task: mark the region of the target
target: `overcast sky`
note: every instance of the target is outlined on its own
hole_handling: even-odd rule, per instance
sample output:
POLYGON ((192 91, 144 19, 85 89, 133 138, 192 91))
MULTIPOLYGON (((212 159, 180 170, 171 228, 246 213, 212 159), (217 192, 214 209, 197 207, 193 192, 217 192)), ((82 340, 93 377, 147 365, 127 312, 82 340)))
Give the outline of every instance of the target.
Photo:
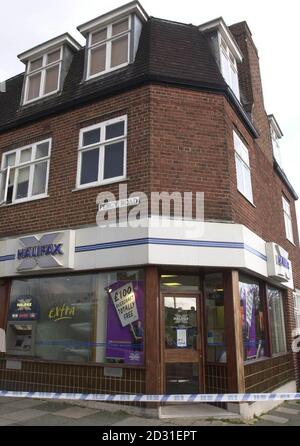
MULTIPOLYGON (((140 0, 148 15, 197 25, 222 15, 228 25, 244 20, 248 23, 260 56, 266 111, 274 114, 284 134, 281 144, 283 164, 287 176, 300 196, 300 190, 300 63, 299 2, 295 0, 275 0, 271 1, 255 0, 248 1, 234 0, 210 0, 206 2, 195 0, 178 1, 174 0, 140 0)), ((25 0, 10 0, 5 2, 0 0, 0 82, 23 71, 24 65, 17 60, 17 55, 32 47, 67 31, 83 45, 85 40, 76 29, 77 26, 112 9, 126 3, 126 0, 25 0)), ((298 221, 300 221, 300 203, 298 203, 298 221)))

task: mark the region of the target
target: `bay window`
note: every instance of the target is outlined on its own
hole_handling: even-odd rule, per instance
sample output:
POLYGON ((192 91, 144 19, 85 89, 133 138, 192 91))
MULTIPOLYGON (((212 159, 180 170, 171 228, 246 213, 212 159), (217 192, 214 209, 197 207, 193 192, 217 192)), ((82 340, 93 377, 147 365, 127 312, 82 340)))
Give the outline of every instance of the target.
POLYGON ((87 80, 95 77, 99 75, 116 69, 126 65, 129 63, 130 55, 130 47, 131 17, 127 17, 127 18, 112 24, 107 25, 105 28, 91 32, 88 37, 87 64, 87 80))
POLYGON ((51 145, 51 139, 47 139, 3 154, 2 159, 0 175, 0 204, 11 204, 45 197, 47 194, 51 145))
POLYGON ((124 116, 85 128, 80 131, 77 183, 78 188, 109 183, 113 181, 120 181, 126 177, 126 154, 127 132, 127 117, 124 116))
POLYGON ((55 93, 59 90, 62 61, 62 54, 63 50, 62 47, 38 57, 38 58, 28 61, 27 65, 25 85, 24 96, 24 104, 26 104, 36 100, 50 95, 55 93))

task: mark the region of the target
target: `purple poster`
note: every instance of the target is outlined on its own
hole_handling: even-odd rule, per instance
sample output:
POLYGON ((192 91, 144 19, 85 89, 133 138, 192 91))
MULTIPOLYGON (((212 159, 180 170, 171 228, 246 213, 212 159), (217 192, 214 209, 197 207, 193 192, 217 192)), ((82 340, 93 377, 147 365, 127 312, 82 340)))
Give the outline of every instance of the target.
POLYGON ((106 360, 114 362, 141 365, 144 363, 144 351, 143 347, 144 327, 144 295, 143 282, 139 281, 119 281, 109 286, 108 314, 107 323, 107 337, 106 360))

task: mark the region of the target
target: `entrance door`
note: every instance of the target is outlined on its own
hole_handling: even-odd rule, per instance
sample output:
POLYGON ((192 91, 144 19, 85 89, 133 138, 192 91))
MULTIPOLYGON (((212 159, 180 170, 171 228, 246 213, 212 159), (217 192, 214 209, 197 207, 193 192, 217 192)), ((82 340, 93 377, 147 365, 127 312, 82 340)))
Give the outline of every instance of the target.
POLYGON ((163 355, 165 364, 164 371, 164 381, 165 385, 164 392, 167 394, 192 394, 201 392, 203 389, 203 360, 202 343, 201 308, 201 303, 199 295, 169 294, 163 294, 163 301, 162 323, 163 329, 162 338, 163 348, 163 355))

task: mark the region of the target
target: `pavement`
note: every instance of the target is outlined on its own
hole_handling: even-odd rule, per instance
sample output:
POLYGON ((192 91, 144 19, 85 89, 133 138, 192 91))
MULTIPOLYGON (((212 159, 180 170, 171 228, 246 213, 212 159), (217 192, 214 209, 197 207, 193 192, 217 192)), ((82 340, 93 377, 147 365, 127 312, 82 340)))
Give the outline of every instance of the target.
MULTIPOLYGON (((0 426, 155 426, 174 426, 230 426, 234 425, 243 426, 249 425, 240 419, 214 419, 213 417, 205 419, 189 418, 165 419, 159 419, 141 417, 130 415, 123 411, 115 412, 107 412, 103 410, 93 409, 82 407, 68 403, 57 401, 0 397, 0 426)), ((300 403, 293 402, 287 402, 278 408, 249 423, 253 426, 300 426, 300 403)))

